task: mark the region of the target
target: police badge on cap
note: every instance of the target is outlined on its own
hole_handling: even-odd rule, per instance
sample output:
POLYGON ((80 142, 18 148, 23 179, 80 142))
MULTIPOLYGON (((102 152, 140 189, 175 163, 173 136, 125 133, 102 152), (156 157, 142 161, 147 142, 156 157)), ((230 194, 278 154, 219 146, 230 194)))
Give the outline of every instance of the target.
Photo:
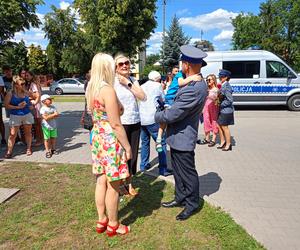
POLYGON ((207 65, 207 63, 202 59, 206 57, 207 57, 207 53, 203 52, 202 50, 191 45, 184 45, 180 47, 181 55, 180 61, 185 61, 194 64, 201 64, 202 66, 203 67, 207 65))

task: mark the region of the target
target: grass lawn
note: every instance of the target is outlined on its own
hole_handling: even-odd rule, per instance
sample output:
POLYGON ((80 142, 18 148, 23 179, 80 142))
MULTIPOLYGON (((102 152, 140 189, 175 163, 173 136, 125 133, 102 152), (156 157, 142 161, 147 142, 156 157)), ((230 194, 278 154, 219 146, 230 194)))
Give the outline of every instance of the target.
POLYGON ((0 204, 0 249, 107 249, 113 247, 117 249, 258 249, 264 249, 257 241, 247 234, 245 230, 234 222, 231 217, 220 209, 211 206, 205 202, 201 211, 186 221, 182 222, 175 221, 175 216, 182 210, 178 208, 165 209, 160 207, 160 203, 173 197, 174 187, 162 180, 145 175, 138 175, 134 180, 135 186, 139 188, 139 195, 134 198, 124 198, 120 207, 120 219, 125 224, 130 224, 132 232, 126 236, 108 238, 106 234, 98 235, 95 231, 95 223, 97 216, 94 200, 95 179, 91 172, 91 165, 68 165, 60 164, 1 162, 0 169, 0 186, 5 188, 14 187, 22 189, 19 193, 4 204, 0 204))
POLYGON ((75 95, 70 96, 66 95, 61 96, 57 95, 52 95, 53 99, 54 97, 54 102, 84 102, 85 100, 85 96, 83 95, 73 96, 75 95))

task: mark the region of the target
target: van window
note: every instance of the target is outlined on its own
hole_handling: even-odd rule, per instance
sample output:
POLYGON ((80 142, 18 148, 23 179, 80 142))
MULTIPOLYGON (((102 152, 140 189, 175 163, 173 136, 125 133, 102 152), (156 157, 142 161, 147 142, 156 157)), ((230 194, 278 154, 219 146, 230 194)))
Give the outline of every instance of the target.
POLYGON ((223 69, 229 70, 231 73, 231 78, 253 78, 253 75, 260 75, 260 61, 224 61, 223 64, 223 69))
POLYGON ((276 61, 267 61, 266 64, 267 74, 267 78, 287 78, 288 76, 289 70, 285 65, 280 62, 276 61))

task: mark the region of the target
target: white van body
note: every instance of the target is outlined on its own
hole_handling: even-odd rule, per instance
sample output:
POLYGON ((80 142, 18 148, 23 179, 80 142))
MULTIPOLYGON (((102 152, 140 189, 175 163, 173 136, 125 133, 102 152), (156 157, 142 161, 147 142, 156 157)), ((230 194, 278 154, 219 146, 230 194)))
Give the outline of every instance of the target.
POLYGON ((220 69, 228 69, 232 74, 230 82, 233 89, 234 103, 236 105, 288 105, 289 110, 300 111, 300 76, 295 71, 276 55, 270 52, 262 50, 245 50, 241 51, 225 51, 207 52, 208 56, 205 59, 208 65, 200 70, 205 78, 209 74, 214 74, 217 76, 220 69))

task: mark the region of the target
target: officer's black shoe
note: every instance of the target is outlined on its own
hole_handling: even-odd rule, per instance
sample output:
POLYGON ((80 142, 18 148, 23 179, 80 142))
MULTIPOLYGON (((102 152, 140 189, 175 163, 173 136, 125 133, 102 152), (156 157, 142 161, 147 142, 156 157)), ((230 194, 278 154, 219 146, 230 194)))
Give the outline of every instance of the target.
POLYGON ((163 169, 159 169, 159 174, 165 177, 170 176, 168 175, 173 175, 173 171, 170 169, 165 168, 163 169))
POLYGON ((161 203, 162 206, 166 208, 178 207, 182 207, 183 205, 179 203, 175 200, 171 200, 173 201, 165 202, 161 203))
POLYGON ((199 208, 192 210, 185 208, 183 208, 185 209, 176 216, 176 220, 182 221, 187 219, 194 214, 199 211, 199 208))

